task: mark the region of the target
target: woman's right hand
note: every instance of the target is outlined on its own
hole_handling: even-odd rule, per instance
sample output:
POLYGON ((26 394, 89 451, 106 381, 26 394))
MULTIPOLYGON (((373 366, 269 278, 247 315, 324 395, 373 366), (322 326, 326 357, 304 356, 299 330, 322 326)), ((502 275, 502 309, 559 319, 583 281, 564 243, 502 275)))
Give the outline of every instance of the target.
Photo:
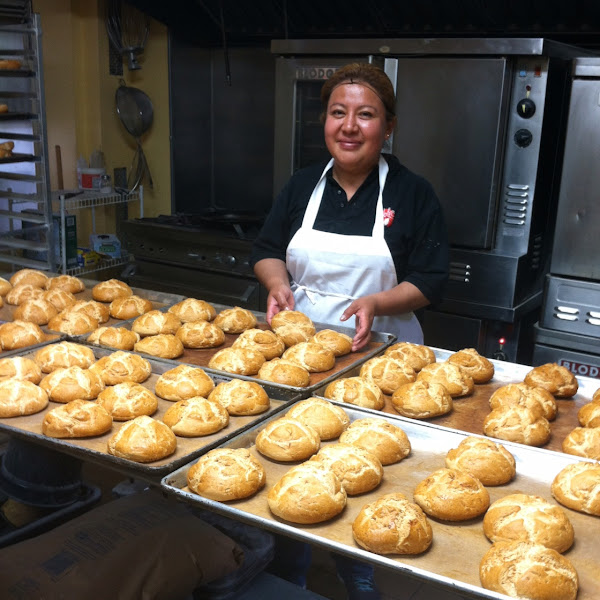
POLYGON ((293 310, 295 306, 294 296, 289 286, 281 285, 270 290, 267 300, 266 322, 270 325, 272 317, 279 312, 283 310, 293 310))

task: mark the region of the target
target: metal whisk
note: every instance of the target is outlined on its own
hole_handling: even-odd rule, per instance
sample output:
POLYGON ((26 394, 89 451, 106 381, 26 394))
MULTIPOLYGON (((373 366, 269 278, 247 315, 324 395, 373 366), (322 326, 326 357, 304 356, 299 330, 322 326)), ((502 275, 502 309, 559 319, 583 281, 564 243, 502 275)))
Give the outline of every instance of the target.
POLYGON ((129 70, 139 70, 141 67, 138 61, 138 56, 143 53, 149 34, 149 20, 147 16, 131 5, 121 0, 109 0, 106 21, 106 28, 110 43, 123 56, 127 56, 129 70))

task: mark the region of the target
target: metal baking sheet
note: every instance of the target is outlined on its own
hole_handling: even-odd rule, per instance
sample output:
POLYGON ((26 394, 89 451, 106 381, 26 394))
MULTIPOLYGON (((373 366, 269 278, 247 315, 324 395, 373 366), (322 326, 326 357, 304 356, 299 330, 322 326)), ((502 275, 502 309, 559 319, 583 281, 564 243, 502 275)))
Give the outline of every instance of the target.
MULTIPOLYGON (((499 387, 512 383, 522 382, 532 366, 495 360, 490 360, 494 364, 495 372, 493 379, 489 383, 476 385, 474 393, 470 396, 453 399, 453 410, 448 414, 426 420, 430 423, 480 435, 485 435, 483 429, 484 419, 490 411, 489 398, 499 387)), ((551 438, 542 448, 561 452, 563 440, 573 428, 580 426, 576 415, 582 406, 590 401, 593 394, 600 386, 600 380, 587 377, 577 376, 579 387, 578 392, 572 399, 556 399, 558 414, 555 420, 550 422, 551 438)), ((386 395, 384 407, 381 412, 399 416, 392 403, 391 396, 386 395)), ((432 348, 438 362, 445 361, 454 351, 432 348)), ((315 396, 324 397, 326 385, 321 385, 314 392, 315 396)), ((345 377, 358 375, 360 368, 355 368, 346 373, 345 377)))
MULTIPOLYGON (((156 483, 163 476, 181 465, 202 454, 272 414, 286 408, 290 403, 281 397, 279 388, 263 385, 271 401, 269 410, 259 415, 249 416, 232 416, 227 427, 216 433, 207 436, 188 438, 177 436, 177 449, 174 454, 161 460, 150 463, 137 463, 108 454, 107 447, 108 439, 125 423, 114 421, 110 432, 100 436, 76 439, 58 439, 45 436, 42 432, 42 425, 45 414, 50 410, 59 406, 59 403, 51 402, 44 411, 28 416, 0 419, 0 431, 27 439, 76 456, 84 460, 96 462, 107 467, 122 471, 137 477, 143 477, 156 483)), ((154 392, 156 381, 160 375, 175 365, 148 359, 152 367, 152 375, 142 385, 154 392)), ((158 397, 158 410, 152 417, 161 421, 165 412, 174 403, 158 397)), ((207 373, 216 384, 232 380, 234 376, 224 376, 219 374, 207 373)), ((91 347, 97 359, 113 352, 109 349, 91 347)), ((32 358, 34 352, 22 352, 21 356, 32 358)))
MULTIPOLYGON (((228 448, 248 448, 263 465, 268 476, 265 488, 249 499, 226 503, 216 502, 197 495, 187 488, 186 473, 195 460, 162 479, 161 488, 187 502, 224 515, 358 559, 423 580, 435 583, 462 595, 475 598, 508 598, 504 595, 481 588, 479 577, 479 566, 481 559, 491 545, 483 533, 482 517, 462 522, 447 522, 430 518, 433 534, 433 543, 429 550, 418 556, 378 555, 360 548, 353 540, 351 526, 362 507, 387 493, 402 492, 412 501, 415 486, 432 472, 445 466, 446 453, 457 446, 468 434, 425 423, 380 414, 375 415, 403 428, 411 443, 411 454, 399 463, 384 466, 384 479, 378 488, 366 494, 349 498, 343 513, 331 520, 317 525, 298 525, 287 522, 272 515, 267 504, 267 492, 291 466, 268 459, 257 452, 254 443, 257 434, 266 424, 280 415, 275 415, 221 445, 228 448)), ((560 470, 579 458, 508 442, 501 442, 515 456, 517 474, 513 481, 506 485, 488 488, 491 502, 509 494, 522 493, 538 495, 554 503, 550 490, 551 482, 560 470)), ((597 540, 600 533, 600 519, 564 508, 575 529, 575 544, 565 555, 575 565, 580 581, 578 600, 596 600, 600 591, 600 571, 597 560, 597 540)), ((334 402, 345 409, 351 420, 374 416, 372 412, 334 402)))

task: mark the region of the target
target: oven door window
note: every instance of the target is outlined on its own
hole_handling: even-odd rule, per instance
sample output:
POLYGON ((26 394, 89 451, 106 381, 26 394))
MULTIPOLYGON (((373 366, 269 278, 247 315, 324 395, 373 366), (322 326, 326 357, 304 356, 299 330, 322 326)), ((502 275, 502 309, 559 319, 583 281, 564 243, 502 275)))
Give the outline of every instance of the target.
POLYGON ((294 162, 293 167, 294 171, 320 162, 330 158, 324 139, 324 129, 320 119, 322 111, 320 99, 320 91, 324 81, 297 81, 296 86, 297 93, 296 100, 296 112, 294 122, 295 129, 294 134, 294 162))

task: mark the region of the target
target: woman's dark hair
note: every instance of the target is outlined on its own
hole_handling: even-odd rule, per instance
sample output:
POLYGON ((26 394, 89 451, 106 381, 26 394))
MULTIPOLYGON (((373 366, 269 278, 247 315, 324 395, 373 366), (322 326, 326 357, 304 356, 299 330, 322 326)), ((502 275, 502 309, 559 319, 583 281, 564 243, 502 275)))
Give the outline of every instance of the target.
POLYGON ((324 120, 326 113, 329 100, 333 91, 338 85, 346 83, 358 83, 365 84, 373 90, 381 100, 385 108, 386 114, 386 120, 389 122, 395 118, 395 96, 393 86, 389 78, 381 68, 369 63, 351 63, 340 68, 326 81, 322 87, 320 96, 323 109, 322 119, 324 120))

